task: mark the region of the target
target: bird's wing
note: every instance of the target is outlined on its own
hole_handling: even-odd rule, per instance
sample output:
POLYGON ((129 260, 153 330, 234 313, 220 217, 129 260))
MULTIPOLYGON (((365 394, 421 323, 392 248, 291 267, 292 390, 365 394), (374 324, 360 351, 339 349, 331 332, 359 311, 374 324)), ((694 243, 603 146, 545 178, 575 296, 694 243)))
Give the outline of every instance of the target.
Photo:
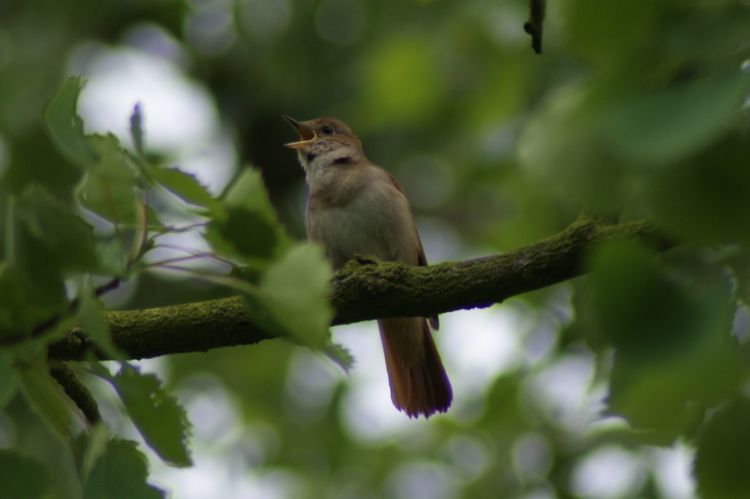
MULTIPOLYGON (((418 244, 417 259, 417 264, 420 266, 428 266, 428 264, 420 236, 415 225, 414 227, 415 237, 418 244)), ((396 179, 390 172, 386 171, 388 178, 392 184, 399 192, 405 196, 405 193, 402 187, 396 179)), ((436 330, 439 328, 439 321, 437 316, 433 316, 428 318, 431 327, 436 330)))

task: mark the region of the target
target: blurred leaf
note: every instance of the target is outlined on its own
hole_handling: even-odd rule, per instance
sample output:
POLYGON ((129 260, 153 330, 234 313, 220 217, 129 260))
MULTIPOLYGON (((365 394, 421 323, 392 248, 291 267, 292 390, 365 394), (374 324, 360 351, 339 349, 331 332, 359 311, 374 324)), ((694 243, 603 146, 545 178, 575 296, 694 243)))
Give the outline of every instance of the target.
POLYGON ((225 217, 221 221, 213 220, 207 226, 206 239, 217 253, 240 259, 251 264, 259 260, 264 261, 271 259, 276 252, 279 242, 279 227, 257 213, 240 208, 229 208, 225 217))
POLYGON ((728 65, 735 67, 739 66, 737 58, 742 52, 741 47, 747 42, 748 15, 747 5, 727 0, 718 0, 694 8, 690 14, 673 16, 665 32, 666 38, 670 41, 665 47, 669 53, 664 56, 681 61, 686 60, 693 65, 722 67, 728 65))
POLYGON ((689 344, 696 334, 700 333, 694 322, 697 314, 685 290, 659 267, 654 253, 632 243, 610 244, 599 250, 593 259, 586 292, 596 320, 597 331, 606 337, 609 343, 624 354, 655 358, 672 353, 682 345, 689 344))
POLYGON ((436 50, 431 47, 432 36, 429 32, 388 38, 365 58, 361 79, 363 87, 363 101, 359 109, 364 110, 360 121, 375 128, 396 123, 411 125, 422 123, 433 114, 444 92, 444 81, 438 67, 436 50))
MULTIPOLYGON (((610 376, 610 394, 607 400, 608 412, 626 418, 630 426, 638 431, 643 442, 654 445, 670 445, 680 434, 689 434, 696 421, 700 421, 706 407, 698 398, 712 398, 714 402, 723 396, 731 395, 731 390, 725 389, 726 385, 719 387, 713 385, 713 373, 707 378, 704 369, 713 366, 702 363, 694 367, 686 363, 670 362, 662 365, 637 363, 626 357, 616 357, 610 376), (695 382, 699 382, 698 387, 691 384, 695 382), (708 397, 712 393, 716 393, 715 397, 708 397)), ((716 378, 723 378, 722 373, 716 373, 716 378)), ((738 387, 736 383, 729 388, 738 387)))
POLYGON ((74 76, 68 78, 48 104, 44 114, 45 121, 48 129, 59 150, 66 156, 68 160, 81 167, 86 167, 94 161, 95 155, 85 136, 83 128, 83 122, 76 112, 78 98, 84 83, 82 78, 74 76))
POLYGON ((606 339, 615 349, 615 359, 611 375, 610 410, 626 417, 635 428, 657 430, 654 437, 666 439, 660 443, 668 442, 691 425, 705 407, 717 403, 736 392, 745 374, 738 348, 729 333, 733 314, 733 302, 730 283, 723 277, 711 274, 706 278, 695 277, 696 283, 687 283, 674 272, 670 273, 647 251, 631 244, 618 243, 604 247, 594 258, 587 293, 594 320, 594 334, 606 339))
POLYGON ((130 257, 131 248, 125 246, 120 238, 116 234, 112 234, 106 239, 98 241, 95 247, 96 253, 101 266, 101 274, 111 276, 125 276, 129 270, 128 265, 130 257))
POLYGON ((45 269, 45 265, 41 263, 29 272, 12 265, 0 265, 0 337, 15 337, 19 335, 29 336, 34 328, 62 311, 68 306, 65 293, 64 283, 59 276, 46 274, 40 275, 45 269))
POLYGON ((77 320, 81 328, 92 341, 111 359, 119 359, 123 358, 123 354, 117 349, 113 342, 107 322, 104 316, 104 307, 94 295, 94 291, 90 282, 84 280, 78 296, 79 304, 77 314, 77 320))
POLYGON ((747 496, 750 486, 750 475, 747 469, 747 464, 750 460, 750 402, 743 398, 737 400, 713 414, 706 424, 698 439, 694 469, 698 492, 701 497, 716 499, 733 499, 747 496))
POLYGON ((228 189, 223 197, 223 201, 226 206, 233 207, 243 207, 249 210, 257 212, 263 217, 275 222, 276 220, 276 215, 269 199, 267 191, 264 184, 260 170, 250 167, 245 167, 240 174, 228 189))
POLYGON ((92 228, 42 188, 29 189, 12 204, 10 212, 6 218, 9 222, 6 254, 9 262, 0 269, 0 333, 15 334, 30 333, 34 327, 66 309, 68 305, 63 279, 73 271, 95 271, 100 267, 94 249, 94 241, 92 228))
POLYGON ((57 269, 46 271, 53 274, 64 273, 68 271, 96 271, 100 267, 94 247, 94 237, 92 227, 50 195, 46 190, 38 188, 28 190, 16 201, 15 212, 19 225, 24 225, 24 232, 29 238, 24 240, 25 247, 16 250, 18 257, 26 260, 29 256, 28 266, 41 265, 57 269), (35 245, 34 249, 28 248, 31 244, 35 245))
POLYGON ((0 337, 5 337, 12 336, 24 331, 34 321, 29 319, 28 315, 34 312, 34 308, 15 292, 20 285, 20 281, 17 270, 3 262, 0 266, 0 337), (25 305, 28 310, 23 310, 25 305))
POLYGON ((10 449, 0 449, 0 482, 2 486, 0 496, 9 499, 14 498, 33 499, 50 497, 48 493, 52 487, 52 480, 49 471, 39 463, 10 449))
POLYGON ((657 30, 660 12, 664 10, 663 3, 650 0, 634 0, 627 2, 603 2, 596 0, 569 0, 563 3, 563 14, 567 23, 572 43, 577 50, 602 66, 609 67, 627 63, 635 55, 653 47, 654 33, 657 30))
POLYGON ((502 60, 488 66, 480 84, 469 97, 465 127, 471 132, 475 133, 479 130, 483 131, 496 129, 500 121, 509 121, 513 120, 525 100, 526 92, 530 91, 528 81, 530 70, 527 57, 519 54, 515 57, 504 56, 502 60))
POLYGON ((587 210, 612 211, 619 209, 622 196, 621 185, 624 174, 624 166, 612 152, 603 133, 605 105, 592 84, 584 82, 575 82, 559 89, 547 99, 544 107, 534 115, 523 131, 518 143, 519 157, 522 165, 531 177, 564 202, 587 210))
POLYGON ((135 162, 128 152, 122 148, 117 138, 113 134, 89 136, 89 141, 96 153, 96 160, 87 171, 83 182, 79 188, 78 194, 83 206, 113 223, 122 224, 133 226, 136 221, 136 204, 137 200, 136 187, 138 172, 135 162))
MULTIPOLYGON (((48 244, 43 232, 49 225, 50 221, 47 216, 47 210, 42 209, 44 225, 40 226, 34 216, 34 207, 27 198, 10 204, 6 219, 9 225, 6 229, 7 238, 5 238, 7 263, 2 269, 0 277, 0 285, 8 294, 0 294, 0 301, 6 305, 8 317, 14 316, 17 322, 8 325, 18 332, 31 327, 39 319, 47 319, 50 314, 58 312, 67 305, 61 266, 66 259, 70 258, 72 263, 78 257, 58 254, 54 247, 48 244)), ((55 227, 49 227, 52 233, 56 233, 55 227)), ((56 234, 66 239, 64 234, 56 234)))
POLYGON ((184 201, 199 206, 209 208, 216 206, 219 204, 194 175, 183 171, 177 168, 167 168, 155 167, 148 170, 153 179, 184 201))
POLYGON ((154 374, 142 374, 134 367, 124 364, 116 376, 107 378, 114 386, 133 422, 149 446, 166 462, 175 466, 185 467, 192 464, 188 447, 188 441, 190 433, 190 425, 184 410, 175 398, 163 389, 159 380, 154 374))
POLYGON ((685 240, 703 243, 750 242, 750 233, 747 229, 750 224, 750 171, 747 167, 747 161, 750 156, 750 142, 744 137, 733 133, 689 161, 674 165, 653 173, 644 189, 647 206, 656 222, 685 240))
POLYGON ((54 432, 63 437, 66 442, 72 442, 74 434, 85 425, 78 409, 65 393, 58 383, 49 375, 44 362, 36 362, 32 365, 26 366, 19 370, 22 392, 27 401, 49 426, 54 432))
POLYGON ((217 213, 209 224, 206 233, 206 239, 217 252, 242 260, 244 263, 252 265, 265 262, 282 253, 289 244, 288 239, 277 219, 269 200, 259 171, 247 168, 239 177, 230 188, 222 201, 223 213, 217 213))
POLYGON ((0 352, 0 411, 3 411, 15 394, 18 387, 18 378, 16 370, 13 366, 12 361, 9 355, 3 352, 0 352))
POLYGON ((334 314, 329 302, 329 284, 332 271, 319 246, 311 243, 303 243, 294 247, 277 261, 271 264, 262 277, 259 291, 255 297, 247 297, 252 317, 262 317, 268 314, 274 323, 258 324, 275 331, 281 328, 283 332, 303 344, 319 348, 324 346, 329 337, 329 326, 334 314), (265 308, 265 313, 257 310, 259 306, 265 308))
POLYGON ((89 430, 80 434, 76 440, 74 448, 75 452, 76 462, 81 481, 86 483, 91 472, 97 462, 105 454, 109 441, 109 436, 107 428, 101 422, 89 430))
POLYGON ((146 482, 148 472, 146 456, 137 450, 135 442, 117 439, 113 439, 107 443, 105 452, 96 462, 85 484, 82 496, 86 499, 131 499, 135 498, 150 499, 158 499, 164 497, 164 492, 146 482))
POLYGON ((3 139, 6 152, 3 157, 3 167, 0 173, 0 184, 5 192, 20 195, 31 187, 42 187, 46 189, 57 199, 69 206, 73 205, 75 197, 74 191, 82 176, 83 170, 76 164, 66 160, 46 131, 40 127, 35 133, 26 135, 11 141, 7 141, 7 135, 3 139), (9 149, 13 154, 8 154, 9 149))
POLYGON ((639 165, 645 163, 664 163, 682 159, 705 147, 718 137, 737 114, 750 89, 750 73, 743 73, 738 68, 730 73, 717 75, 673 86, 656 92, 626 96, 618 107, 611 112, 611 125, 608 129, 611 140, 620 153, 639 165))

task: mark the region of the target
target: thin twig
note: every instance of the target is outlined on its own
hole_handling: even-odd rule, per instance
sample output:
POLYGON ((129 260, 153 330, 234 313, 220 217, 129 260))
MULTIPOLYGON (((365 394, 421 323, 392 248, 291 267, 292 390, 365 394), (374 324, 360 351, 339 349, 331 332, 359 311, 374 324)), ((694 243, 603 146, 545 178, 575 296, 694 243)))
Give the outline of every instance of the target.
POLYGON ((179 227, 171 226, 167 226, 159 230, 155 237, 172 233, 178 233, 189 232, 206 226, 209 223, 205 221, 203 222, 198 222, 190 224, 185 226, 179 227))
POLYGON ((532 37, 532 43, 531 45, 536 54, 542 54, 543 27, 543 22, 545 14, 545 6, 546 0, 529 0, 530 10, 529 16, 524 26, 524 30, 532 37))
POLYGON ((193 256, 197 255, 200 256, 204 256, 225 264, 232 266, 237 266, 237 263, 234 262, 227 258, 222 257, 214 253, 207 252, 189 248, 185 248, 177 245, 167 244, 157 244, 150 249, 168 249, 177 251, 181 251, 187 254, 193 256))
POLYGON ((170 258, 145 264, 140 268, 147 269, 157 267, 163 267, 170 264, 194 260, 202 258, 209 258, 224 263, 228 263, 226 260, 210 252, 202 252, 204 253, 189 254, 191 255, 170 258))

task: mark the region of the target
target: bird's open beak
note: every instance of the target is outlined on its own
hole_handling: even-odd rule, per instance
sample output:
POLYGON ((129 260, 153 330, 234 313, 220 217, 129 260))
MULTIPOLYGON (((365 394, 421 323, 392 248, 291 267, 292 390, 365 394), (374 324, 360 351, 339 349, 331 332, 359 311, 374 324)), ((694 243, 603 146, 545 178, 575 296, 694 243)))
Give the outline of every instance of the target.
POLYGON ((290 123, 296 130, 300 137, 301 140, 284 144, 284 146, 293 149, 298 149, 303 148, 313 142, 318 137, 313 129, 293 118, 283 114, 284 119, 290 123))

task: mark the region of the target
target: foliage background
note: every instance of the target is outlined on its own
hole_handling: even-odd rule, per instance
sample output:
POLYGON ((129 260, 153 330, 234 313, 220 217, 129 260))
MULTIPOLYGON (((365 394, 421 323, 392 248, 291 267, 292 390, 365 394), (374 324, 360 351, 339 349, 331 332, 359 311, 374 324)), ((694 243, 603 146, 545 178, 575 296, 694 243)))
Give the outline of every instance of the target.
MULTIPOLYGON (((394 172, 409 194, 430 260, 439 261, 505 251, 557 232, 585 210, 623 219, 649 217, 683 245, 659 257, 635 245, 608 246, 591 259, 592 276, 517 298, 488 310, 444 315, 438 341, 457 390, 451 413, 425 421, 408 421, 390 407, 378 342, 373 325, 337 328, 333 337, 353 351, 358 362, 349 376, 318 353, 278 340, 247 347, 171 356, 143 363, 143 372, 156 372, 185 407, 193 427, 193 469, 168 468, 132 426, 109 386, 86 373, 112 434, 136 440, 150 457, 151 483, 181 497, 687 497, 748 497, 747 365, 748 345, 748 223, 750 191, 747 100, 750 21, 748 2, 733 0, 552 1, 547 9, 544 56, 534 56, 522 28, 529 7, 522 1, 229 0, 76 2, 10 0, 0 5, 0 159, 4 266, 0 285, 3 334, 27 328, 58 307, 63 281, 69 296, 91 296, 85 275, 116 275, 125 252, 108 223, 79 206, 95 210, 101 190, 83 188, 79 157, 55 136, 44 108, 69 74, 81 74, 87 81, 77 105, 87 132, 113 132, 133 151, 128 120, 136 103, 141 102, 146 150, 140 160, 194 172, 215 196, 250 163, 260 170, 275 212, 292 239, 303 239, 304 178, 292 154, 279 146, 294 136, 280 117, 341 116, 361 136, 369 157, 394 172), (81 217, 96 228, 90 242, 78 222, 81 217), (18 224, 32 235, 19 244, 18 224), (90 265, 96 259, 113 264, 104 270, 90 265)), ((128 490, 124 484, 143 484, 145 472, 134 447, 97 429, 77 441, 88 461, 45 426, 39 408, 59 394, 44 376, 38 347, 7 350, 0 358, 0 475, 30 497, 155 493, 154 488, 128 490), (96 466, 108 458, 120 474, 103 478, 96 466)), ((140 266, 118 290, 103 296, 107 308, 139 308, 225 296, 237 291, 189 273, 140 266)), ((154 187, 148 203, 166 224, 189 225, 197 215, 174 197, 154 187)), ((165 245, 221 252, 221 244, 191 232, 168 234, 165 245)), ((185 253, 164 246, 146 255, 145 265, 185 253)), ((222 272, 227 268, 210 260, 187 263, 193 271, 222 272)), ((237 231, 218 232, 231 240, 237 231)))

